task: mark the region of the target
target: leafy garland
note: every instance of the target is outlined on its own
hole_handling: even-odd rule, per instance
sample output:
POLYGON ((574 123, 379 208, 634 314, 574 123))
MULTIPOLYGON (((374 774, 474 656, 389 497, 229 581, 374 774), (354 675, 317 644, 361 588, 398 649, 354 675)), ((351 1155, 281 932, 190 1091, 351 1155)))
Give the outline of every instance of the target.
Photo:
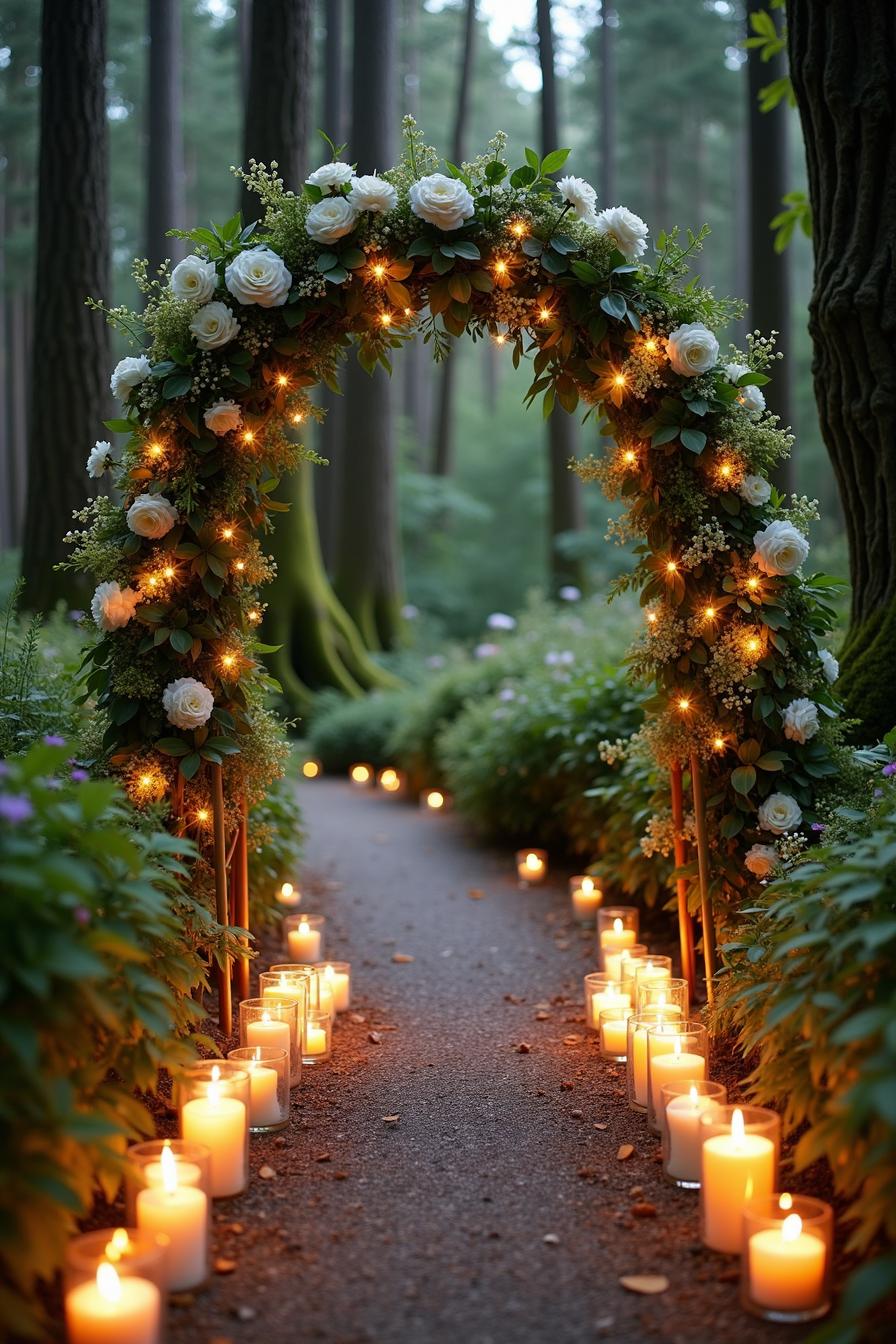
MULTIPOLYGON (((206 813, 208 764, 223 763, 228 794, 258 798, 276 765, 276 731, 262 706, 273 685, 259 662, 260 587, 273 571, 259 541, 283 506, 274 497, 281 476, 312 455, 296 444, 294 427, 317 412, 307 390, 321 382, 338 389, 338 364, 354 341, 363 367, 390 366, 390 353, 418 332, 441 359, 455 337, 489 338, 534 363, 527 401, 597 416, 607 449, 576 468, 628 508, 611 526, 620 541, 636 540, 637 567, 621 583, 640 590, 646 631, 630 655, 635 676, 656 682, 643 737, 661 766, 699 757, 704 765, 717 898, 743 890, 747 870, 761 878, 804 846, 824 780, 836 772, 835 662, 820 643, 832 624, 826 577, 803 578, 810 501, 785 502, 766 479, 791 444, 763 403, 773 343, 754 333, 745 352, 722 357, 715 335, 739 310, 686 277, 704 235, 659 235, 654 265, 643 263, 648 226, 621 206, 597 213, 593 188, 577 177, 553 180, 569 153, 563 149, 509 171, 500 134, 474 162, 437 172, 439 161, 408 117, 403 162, 380 176, 357 177, 337 147, 297 196, 254 160, 242 176, 265 207, 260 226, 228 225, 185 233, 196 251, 170 273, 149 281, 143 262, 135 272, 148 304, 140 317, 119 308, 106 314, 148 351, 120 363, 111 380, 125 413, 107 426, 129 436, 113 475, 123 503, 103 497, 84 512, 72 563, 102 578, 92 608, 103 635, 88 656, 87 688, 109 719, 104 744, 137 800, 151 800, 185 780, 187 817, 206 813)), ((89 468, 98 475, 112 462, 110 445, 97 444, 89 468)))

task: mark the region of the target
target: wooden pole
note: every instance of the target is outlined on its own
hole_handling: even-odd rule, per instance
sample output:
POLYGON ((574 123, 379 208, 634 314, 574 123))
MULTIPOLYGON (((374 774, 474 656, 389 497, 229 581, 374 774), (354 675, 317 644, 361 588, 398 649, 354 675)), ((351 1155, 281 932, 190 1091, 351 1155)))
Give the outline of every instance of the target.
MULTIPOLYGON (((688 880, 685 876, 676 879, 678 924, 679 928, 682 974, 688 983, 690 998, 693 1002, 696 991, 696 964, 693 922, 687 905, 688 880)), ((671 768, 671 805, 674 834, 674 855, 676 867, 680 869, 687 863, 687 846, 683 832, 684 817, 682 767, 679 762, 671 768)))
MULTIPOLYGON (((220 764, 211 764, 216 909, 216 917, 220 925, 227 926, 229 922, 224 803, 222 771, 220 764)), ((224 965, 217 968, 217 979, 219 998, 219 1026, 228 1036, 232 1030, 232 1007, 229 957, 224 965)))
MULTIPOLYGON (((231 875, 234 924, 248 931, 249 927, 248 837, 248 807, 244 798, 241 805, 241 815, 237 833, 237 840, 232 859, 231 875)), ((250 987, 249 936, 243 936, 240 941, 244 951, 235 966, 234 983, 238 999, 250 998, 250 987)))
POLYGON ((701 899, 701 914, 704 964, 708 1005, 712 1006, 714 998, 715 950, 715 926, 709 891, 709 849, 706 828, 705 803, 699 758, 692 752, 690 759, 691 781, 694 805, 699 879, 701 899))

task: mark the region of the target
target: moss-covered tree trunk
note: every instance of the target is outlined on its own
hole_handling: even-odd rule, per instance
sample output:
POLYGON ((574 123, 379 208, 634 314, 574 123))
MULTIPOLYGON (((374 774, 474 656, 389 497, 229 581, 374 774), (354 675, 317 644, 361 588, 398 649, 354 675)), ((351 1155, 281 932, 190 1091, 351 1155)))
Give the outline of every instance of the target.
POLYGON ((809 325, 814 347, 813 373, 822 431, 836 473, 845 515, 853 588, 851 625, 843 652, 840 687, 849 713, 861 721, 860 737, 868 739, 888 731, 896 721, 893 681, 896 658, 896 270, 893 263, 896 234, 896 11, 875 0, 787 0, 790 67, 805 136, 813 225, 815 274, 809 325))

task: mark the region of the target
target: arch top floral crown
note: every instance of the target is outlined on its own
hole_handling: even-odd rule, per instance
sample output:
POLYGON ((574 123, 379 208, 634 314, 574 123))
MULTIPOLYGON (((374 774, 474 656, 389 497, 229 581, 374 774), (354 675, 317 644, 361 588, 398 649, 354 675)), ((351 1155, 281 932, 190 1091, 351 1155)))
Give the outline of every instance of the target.
POLYGON ((508 168, 501 134, 470 164, 441 166, 409 118, 402 162, 381 174, 359 175, 336 151, 294 194, 271 168, 252 162, 241 176, 262 201, 261 222, 191 230, 192 254, 155 280, 136 265, 146 311, 103 310, 140 348, 116 366, 111 385, 124 410, 107 427, 128 436, 118 459, 107 441, 96 444, 87 463, 92 476, 111 470, 123 502, 101 497, 84 512, 72 562, 100 579, 91 609, 101 637, 88 655, 87 685, 109 720, 104 745, 137 801, 176 793, 183 827, 205 810, 210 767, 221 767, 228 796, 259 797, 278 754, 253 747, 271 686, 260 660, 261 588, 273 571, 260 542, 273 523, 279 479, 310 454, 296 442, 297 426, 318 413, 308 394, 318 382, 336 386, 340 361, 352 343, 368 371, 415 333, 444 358, 454 337, 488 338, 534 368, 527 401, 541 400, 544 414, 583 411, 598 422, 603 448, 576 468, 626 507, 610 527, 618 540, 635 544, 635 567, 617 586, 639 590, 646 622, 630 658, 635 675, 654 684, 643 737, 661 766, 688 765, 701 776, 716 900, 743 890, 746 872, 762 876, 807 835, 825 779, 836 771, 836 663, 822 645, 833 618, 827 599, 832 579, 803 575, 813 503, 783 499, 768 480, 792 442, 764 405, 774 342, 753 333, 745 351, 722 355, 717 334, 739 310, 687 277, 704 235, 659 235, 649 262, 647 224, 623 206, 598 210, 594 190, 581 178, 565 175, 566 149, 508 168))

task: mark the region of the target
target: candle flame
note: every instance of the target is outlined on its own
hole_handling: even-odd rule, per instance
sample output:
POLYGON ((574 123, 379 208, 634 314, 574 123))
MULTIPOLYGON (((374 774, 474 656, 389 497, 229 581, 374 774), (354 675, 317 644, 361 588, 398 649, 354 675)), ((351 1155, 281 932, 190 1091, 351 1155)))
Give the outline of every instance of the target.
POLYGON ((96 1285, 99 1293, 107 1302, 112 1303, 119 1302, 121 1295, 121 1286, 119 1277, 113 1265, 106 1261, 98 1265, 96 1276, 96 1285))
POLYGON ((653 970, 653 964, 651 958, 647 958, 645 963, 644 970, 650 974, 653 970))
POLYGON ((211 1080, 208 1086, 207 1096, 210 1103, 214 1105, 218 1103, 220 1099, 220 1069, 218 1065, 213 1065, 211 1072, 211 1080))
POLYGON ((797 1240, 800 1236, 802 1231, 802 1218, 797 1214, 791 1214, 783 1220, 781 1227, 781 1232, 783 1240, 788 1242, 797 1240))
POLYGON ((324 976, 328 981, 332 981, 334 977, 334 969, 331 964, 327 964, 324 970, 324 976))
POLYGON ((528 852, 525 858, 525 865, 528 870, 533 871, 537 871, 541 866, 541 860, 539 856, 533 852, 528 852))
POLYGON ((681 1047, 681 1041, 680 1037, 676 1037, 673 1043, 673 1052, 676 1057, 680 1057, 682 1052, 681 1047))
POLYGON ((793 1202, 792 1196, 787 1192, 781 1194, 779 1201, 779 1208, 783 1211, 791 1210, 793 1202))
POLYGON ((123 1228, 117 1228, 104 1249, 105 1258, 111 1262, 116 1262, 131 1249, 131 1245, 127 1230, 123 1228))
POLYGON ((160 1157, 163 1186, 167 1194, 173 1194, 177 1189, 178 1183, 176 1158, 170 1146, 164 1145, 160 1157))
POLYGON ((690 1088, 689 1096, 691 1101, 694 1106, 698 1106, 699 1094, 696 1086, 692 1084, 690 1088))
POLYGON ((310 926, 307 920, 303 918, 300 922, 299 927, 299 933, 303 935, 307 935, 310 931, 310 926))
POLYGON ((262 1022, 270 1022, 271 1018, 270 1014, 266 1009, 262 1015, 262 1022))
POLYGON ((745 1129, 743 1113, 740 1108, 735 1108, 732 1117, 731 1128, 732 1138, 736 1144, 741 1144, 744 1137, 745 1129))
POLYGON ((613 922, 613 933, 617 935, 621 934, 623 931, 623 923, 622 918, 616 917, 613 922))
POLYGON ((441 808, 444 804, 444 796, 439 790, 433 790, 428 793, 426 800, 429 808, 437 810, 441 808))
POLYGON ((282 898, 288 899, 294 894, 294 887, 292 883, 288 882, 284 882, 281 887, 280 894, 282 898))
POLYGON ((589 895, 593 894, 595 886, 593 879, 587 876, 582 879, 581 889, 583 894, 589 895))

